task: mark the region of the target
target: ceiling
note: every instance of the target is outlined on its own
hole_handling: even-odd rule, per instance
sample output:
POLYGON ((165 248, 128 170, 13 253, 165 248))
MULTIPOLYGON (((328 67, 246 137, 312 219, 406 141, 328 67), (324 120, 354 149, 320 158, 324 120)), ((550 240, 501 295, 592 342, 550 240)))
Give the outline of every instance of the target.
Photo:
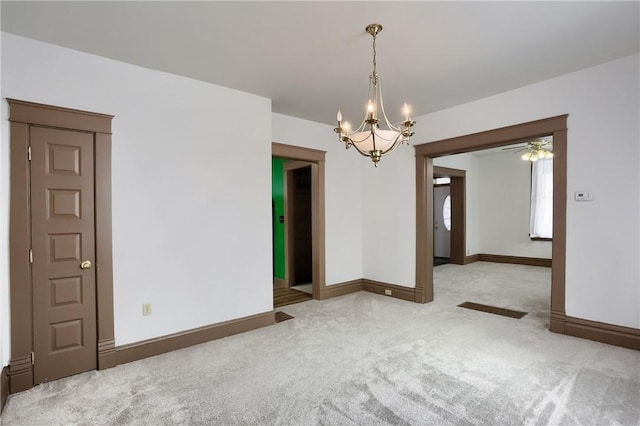
POLYGON ((543 141, 548 143, 544 148, 549 151, 553 151, 553 135, 548 135, 550 136, 539 137, 532 139, 528 139, 520 141, 510 145, 484 149, 481 150, 468 152, 468 154, 478 156, 493 155, 497 154, 512 153, 517 153, 521 154, 526 147, 528 142, 535 141, 543 141))
POLYGON ((367 24, 378 21, 385 27, 377 39, 377 61, 388 116, 394 122, 401 121, 401 103, 408 102, 417 116, 478 99, 636 53, 640 45, 639 2, 399 2, 271 2, 267 1, 133 2, 61 2, 1 1, 1 27, 4 31, 149 68, 189 77, 271 98, 273 111, 322 123, 333 124, 338 107, 348 120, 359 122, 364 113, 369 76, 372 67, 371 38, 364 30, 367 24))

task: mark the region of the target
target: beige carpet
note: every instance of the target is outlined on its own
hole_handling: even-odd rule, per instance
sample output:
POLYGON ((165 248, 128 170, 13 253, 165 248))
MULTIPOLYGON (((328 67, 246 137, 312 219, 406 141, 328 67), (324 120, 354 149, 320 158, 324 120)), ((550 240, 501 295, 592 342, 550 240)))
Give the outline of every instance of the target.
POLYGON ((3 425, 111 424, 116 425, 387 425, 638 425, 640 421, 640 352, 548 332, 550 269, 479 262, 468 266, 445 265, 435 268, 436 301, 426 306, 363 292, 324 301, 313 300, 281 309, 296 318, 280 324, 106 370, 86 373, 40 386, 9 398, 2 420, 3 425), (456 307, 466 300, 529 312, 520 320, 456 307))

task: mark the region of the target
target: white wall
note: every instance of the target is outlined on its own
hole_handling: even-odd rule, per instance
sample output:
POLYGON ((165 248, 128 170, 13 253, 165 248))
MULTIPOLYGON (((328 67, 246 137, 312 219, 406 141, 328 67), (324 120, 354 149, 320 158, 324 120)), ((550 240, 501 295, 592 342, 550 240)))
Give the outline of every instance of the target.
MULTIPOLYGON (((566 296, 566 313, 571 316, 625 326, 640 328, 639 214, 640 210, 639 135, 639 55, 628 57, 487 98, 417 118, 415 144, 449 138, 568 113, 568 177, 566 296), (573 201, 573 193, 578 190, 591 190, 595 195, 594 201, 580 203, 573 201)), ((368 256, 365 248, 364 271, 383 271, 386 282, 411 286, 415 285, 415 276, 407 272, 407 264, 396 259, 415 259, 415 170, 413 153, 406 149, 388 158, 393 158, 380 174, 365 173, 365 230, 391 223, 398 228, 392 235, 381 233, 376 243, 394 256, 368 256), (366 216, 367 201, 376 197, 381 200, 374 215, 366 216)))
MULTIPOLYGON (((271 107, 268 99, 233 90, 66 49, 5 33, 2 38, 2 96, 114 115, 112 168, 115 343, 119 345, 272 310, 271 267, 271 107), (146 302, 152 303, 152 316, 143 317, 141 305, 146 302)), ((2 101, 2 153, 4 159, 8 150, 7 103, 2 101)), ((0 271, 7 271, 7 252, 2 252, 0 271)), ((7 221, 3 215, 1 235, 6 235, 7 221)), ((9 300, 5 283, 0 300, 9 300)), ((8 347, 9 336, 3 331, 3 347, 8 347)), ((0 197, 7 201, 7 188, 2 186, 0 197)), ((2 168, 2 181, 8 180, 7 170, 2 168)))
POLYGON ((478 190, 478 211, 479 253, 540 258, 551 258, 551 241, 532 241, 529 236, 530 224, 530 209, 531 163, 523 160, 512 152, 505 152, 477 156, 479 181, 478 190))
POLYGON ((326 151, 325 164, 325 228, 326 284, 330 285, 363 278, 362 264, 363 253, 362 246, 362 228, 360 219, 362 214, 362 174, 363 160, 353 149, 345 152, 344 145, 339 142, 331 126, 274 113, 272 117, 272 133, 274 142, 311 148, 326 151))
POLYGON ((399 147, 391 154, 382 158, 376 169, 373 162, 355 153, 363 164, 363 181, 362 185, 363 201, 362 225, 363 229, 363 278, 410 287, 415 286, 415 179, 415 156, 413 147, 404 145, 399 147))

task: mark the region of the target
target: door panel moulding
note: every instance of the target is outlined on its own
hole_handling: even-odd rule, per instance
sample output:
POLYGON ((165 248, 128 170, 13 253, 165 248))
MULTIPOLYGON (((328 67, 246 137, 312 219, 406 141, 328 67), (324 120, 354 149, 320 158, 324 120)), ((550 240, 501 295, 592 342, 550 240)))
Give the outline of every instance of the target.
POLYGON ((9 238, 10 258, 11 357, 9 367, 9 385, 11 394, 34 386, 33 364, 32 279, 28 253, 31 247, 29 194, 30 176, 28 155, 30 139, 29 126, 41 126, 90 132, 94 134, 95 210, 96 252, 95 256, 96 272, 97 334, 98 370, 115 366, 115 347, 114 342, 111 218, 111 122, 114 116, 28 102, 7 98, 10 108, 10 165, 10 233, 9 238))

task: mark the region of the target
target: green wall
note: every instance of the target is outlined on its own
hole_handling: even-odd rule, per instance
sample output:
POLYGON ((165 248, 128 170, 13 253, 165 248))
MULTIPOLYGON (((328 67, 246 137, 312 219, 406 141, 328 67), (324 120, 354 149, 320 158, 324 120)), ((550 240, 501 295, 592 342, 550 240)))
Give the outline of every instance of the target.
POLYGON ((288 160, 272 157, 272 201, 274 208, 273 222, 274 236, 274 277, 285 279, 285 263, 284 240, 284 223, 279 223, 279 217, 284 215, 284 191, 283 164, 288 160))

